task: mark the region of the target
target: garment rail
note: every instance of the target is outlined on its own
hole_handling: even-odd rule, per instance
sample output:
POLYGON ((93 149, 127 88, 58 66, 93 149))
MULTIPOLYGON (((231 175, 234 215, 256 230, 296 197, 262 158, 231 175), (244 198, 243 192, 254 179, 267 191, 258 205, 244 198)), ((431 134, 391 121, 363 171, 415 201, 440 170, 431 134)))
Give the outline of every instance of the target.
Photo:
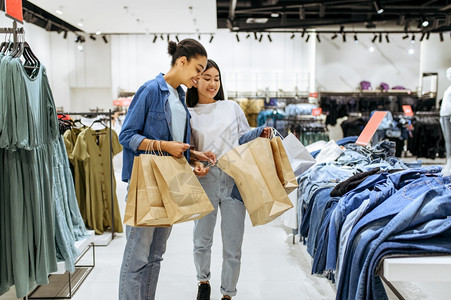
POLYGON ((19 28, 17 26, 17 22, 15 21, 13 21, 13 27, 11 28, 5 27, 7 28, 0 28, 0 33, 12 33, 13 35, 13 39, 14 43, 17 43, 18 41, 18 34, 23 34, 24 32, 23 27, 19 28))
MULTIPOLYGON (((111 221, 112 219, 111 226, 111 239, 110 241, 114 239, 115 236, 114 231, 114 200, 113 177, 113 162, 112 164, 113 159, 112 138, 112 119, 113 113, 111 109, 107 112, 57 112, 58 114, 69 115, 89 115, 94 116, 105 115, 109 117, 109 137, 110 159, 110 169, 111 201, 111 221)), ((108 242, 105 246, 109 244, 109 242, 108 242)))

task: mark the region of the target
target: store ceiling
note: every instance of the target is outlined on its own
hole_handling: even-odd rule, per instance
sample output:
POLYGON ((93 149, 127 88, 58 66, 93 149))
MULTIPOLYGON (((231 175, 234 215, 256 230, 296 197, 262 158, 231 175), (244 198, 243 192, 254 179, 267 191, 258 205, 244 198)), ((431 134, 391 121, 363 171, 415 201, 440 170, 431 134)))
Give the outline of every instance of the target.
POLYGON ((49 29, 53 31, 60 30, 60 19, 84 32, 93 33, 100 31, 107 34, 117 33, 121 34, 128 33, 211 33, 217 29, 216 18, 216 2, 211 0, 172 0, 168 1, 154 0, 78 0, 74 1, 68 0, 34 0, 28 1, 24 0, 23 5, 25 9, 33 4, 50 14, 40 13, 45 15, 41 21, 50 20, 49 29), (58 9, 62 14, 57 13, 58 9))
POLYGON ((83 31, 87 33, 101 32, 107 34, 148 33, 213 33, 218 28, 226 28, 238 32, 286 31, 319 30, 348 31, 356 29, 372 31, 377 30, 407 32, 434 32, 451 31, 451 0, 388 1, 382 0, 355 1, 351 0, 296 1, 282 0, 178 0, 163 1, 159 0, 97 0, 93 1, 83 0, 72 1, 66 0, 23 0, 25 19, 51 31, 83 31), (427 26, 421 25, 425 20, 429 21, 427 26), (380 14, 376 11, 383 8, 380 14), (57 14, 58 9, 63 14, 57 14))
POLYGON ((307 1, 271 0, 216 0, 218 28, 228 28, 234 31, 289 31, 294 30, 330 28, 334 26, 339 29, 341 25, 346 29, 352 28, 352 26, 366 28, 371 30, 385 28, 414 31, 451 31, 451 0, 431 0, 409 1, 402 0, 394 1, 363 1, 341 0, 307 1), (429 24, 424 27, 418 28, 418 23, 428 19, 429 24))

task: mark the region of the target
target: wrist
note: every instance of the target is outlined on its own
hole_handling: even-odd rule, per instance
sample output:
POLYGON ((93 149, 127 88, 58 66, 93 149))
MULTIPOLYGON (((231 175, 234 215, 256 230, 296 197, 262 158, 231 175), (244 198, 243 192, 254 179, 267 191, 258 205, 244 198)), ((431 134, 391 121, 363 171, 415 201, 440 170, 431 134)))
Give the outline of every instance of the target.
POLYGON ((159 140, 159 146, 161 151, 166 151, 167 153, 166 149, 167 145, 167 141, 159 140))

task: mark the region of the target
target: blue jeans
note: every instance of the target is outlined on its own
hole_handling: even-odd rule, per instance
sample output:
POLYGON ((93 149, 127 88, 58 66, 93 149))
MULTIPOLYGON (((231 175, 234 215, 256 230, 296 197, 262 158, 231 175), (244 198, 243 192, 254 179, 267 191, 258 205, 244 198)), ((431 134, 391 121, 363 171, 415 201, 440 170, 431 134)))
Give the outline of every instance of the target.
POLYGON ((210 279, 211 248, 213 243, 213 235, 219 207, 221 211, 221 232, 223 248, 223 259, 220 292, 225 295, 235 296, 237 292, 236 287, 239 277, 241 262, 241 250, 244 232, 244 223, 246 212, 244 204, 231 196, 233 187, 235 184, 233 179, 217 167, 210 167, 209 173, 204 177, 198 178, 201 184, 215 209, 215 210, 204 217, 195 221, 194 232, 193 236, 194 248, 193 253, 197 276, 198 281, 206 281, 210 279))
MULTIPOLYGON (((379 236, 390 221, 394 217, 410 203, 420 195, 432 189, 442 186, 447 182, 440 177, 428 177, 423 175, 419 177, 418 173, 411 170, 397 173, 390 175, 385 186, 380 187, 370 194, 370 205, 369 210, 366 215, 362 217, 352 230, 349 238, 347 247, 343 261, 343 271, 340 275, 340 284, 337 288, 337 298, 354 298, 356 295, 357 286, 363 264, 365 259, 370 251, 371 242, 379 236), (410 182, 408 178, 419 178, 410 182), (401 188, 404 182, 405 186, 401 188)), ((426 170, 432 171, 436 168, 432 167, 426 170)))
POLYGON ((160 268, 160 264, 163 259, 163 255, 166 250, 166 244, 170 234, 172 227, 134 227, 126 225, 126 234, 127 242, 125 248, 120 274, 119 289, 119 300, 151 300, 155 299, 156 290, 160 268))
MULTIPOLYGON (((366 288, 368 280, 368 268, 373 258, 374 253, 379 245, 390 237, 395 236, 402 232, 403 239, 410 240, 416 239, 420 236, 427 238, 437 235, 451 228, 451 220, 449 217, 451 213, 451 186, 447 187, 450 183, 450 178, 444 178, 439 182, 442 183, 435 188, 431 189, 420 195, 415 192, 408 193, 406 188, 406 194, 401 195, 411 202, 395 216, 390 221, 383 229, 379 236, 371 242, 371 246, 369 250, 362 268, 358 282, 357 291, 357 297, 361 299, 365 299, 367 292, 366 288)), ((431 239, 430 244, 434 244, 431 239)))

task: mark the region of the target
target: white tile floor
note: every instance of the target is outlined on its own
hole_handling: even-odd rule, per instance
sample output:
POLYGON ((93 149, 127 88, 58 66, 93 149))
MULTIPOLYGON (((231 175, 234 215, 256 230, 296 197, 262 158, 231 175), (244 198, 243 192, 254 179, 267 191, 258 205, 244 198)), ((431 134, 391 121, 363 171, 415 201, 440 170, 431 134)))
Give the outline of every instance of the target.
MULTIPOLYGON (((307 253, 304 246, 297 241, 293 245, 291 230, 283 226, 278 219, 266 225, 253 228, 247 216, 243 250, 241 274, 238 286, 238 293, 234 300, 274 300, 335 299, 335 293, 333 288, 326 279, 317 277, 310 274, 311 264, 311 258, 307 253)), ((174 225, 169 241, 161 270, 157 294, 157 300, 195 299, 197 290, 194 266, 192 256, 192 232, 193 222, 174 225)), ((112 300, 117 299, 119 273, 126 237, 122 234, 118 234, 107 247, 96 247, 96 265, 92 272, 81 286, 72 299, 77 300, 112 300)), ((446 299, 451 291, 448 283, 435 283, 421 286, 414 283, 394 283, 410 299, 446 299)), ((221 298, 219 290, 221 263, 221 247, 220 230, 216 230, 212 252, 212 300, 217 300, 221 298)), ((123 200, 125 196, 125 184, 119 181, 117 191, 122 214, 125 207, 123 200)), ((1 300, 10 300, 15 299, 14 288, 10 292, 0 297, 1 300)), ((389 292, 389 299, 396 299, 395 295, 389 292)), ((120 179, 120 173, 116 173, 116 178, 120 179)))

